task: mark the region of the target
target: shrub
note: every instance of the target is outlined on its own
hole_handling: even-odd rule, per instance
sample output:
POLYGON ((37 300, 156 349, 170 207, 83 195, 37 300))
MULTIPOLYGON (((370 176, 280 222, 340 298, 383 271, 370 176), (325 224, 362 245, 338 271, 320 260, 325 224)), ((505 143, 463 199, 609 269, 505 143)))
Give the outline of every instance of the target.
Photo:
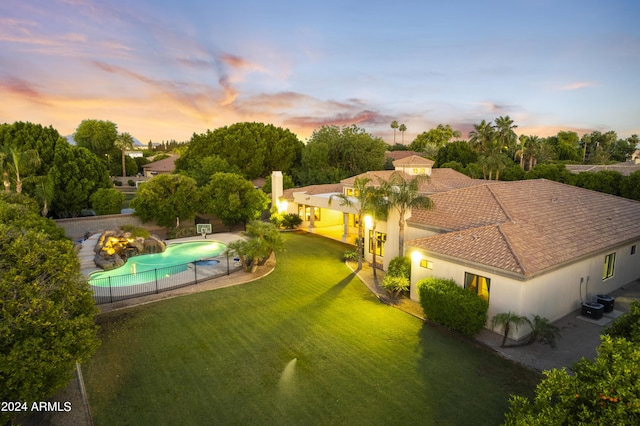
POLYGON ((624 314, 614 320, 609 327, 603 330, 602 334, 607 334, 613 337, 621 337, 633 342, 640 342, 640 301, 634 300, 630 305, 630 312, 624 314))
POLYGON ((391 259, 385 276, 398 277, 403 277, 410 281, 411 269, 411 261, 408 257, 402 256, 398 256, 391 259))
POLYGON ((358 255, 356 250, 348 250, 344 252, 343 256, 343 260, 346 261, 357 261, 358 259, 358 255))
POLYGON ((114 188, 99 188, 90 198, 91 204, 97 215, 120 214, 122 206, 124 202, 124 194, 114 188))
POLYGON ((281 214, 277 213, 272 213, 269 219, 269 222, 273 224, 276 228, 280 228, 282 224, 283 218, 281 214))
POLYGON ((479 332, 487 322, 488 302, 473 292, 458 286, 454 280, 430 277, 418 282, 418 287, 420 302, 426 315, 430 320, 467 335, 472 336, 479 332))
POLYGON ((116 186, 122 186, 122 182, 118 180, 114 180, 113 183, 116 186))
POLYGON ((123 225, 119 227, 122 231, 131 233, 132 237, 135 238, 140 237, 145 238, 145 239, 150 237, 150 233, 146 229, 139 227, 138 227, 131 225, 123 225))
POLYGON ((383 280, 382 286, 389 292, 398 295, 404 292, 409 291, 410 285, 409 279, 404 276, 393 276, 386 274, 383 280))
POLYGON ((135 181, 131 179, 128 180, 128 185, 134 187, 135 185, 135 181))
POLYGON ((302 218, 298 215, 294 213, 287 213, 282 216, 283 220, 282 221, 282 226, 283 226, 287 229, 293 229, 300 225, 302 222, 302 218))

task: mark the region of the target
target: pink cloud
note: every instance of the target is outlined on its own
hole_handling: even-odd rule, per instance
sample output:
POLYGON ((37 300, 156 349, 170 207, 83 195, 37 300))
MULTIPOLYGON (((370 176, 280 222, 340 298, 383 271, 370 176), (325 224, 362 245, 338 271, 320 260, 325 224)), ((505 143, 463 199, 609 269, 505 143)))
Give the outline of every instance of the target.
POLYGON ((569 91, 576 90, 588 87, 592 87, 596 85, 596 83, 591 81, 584 81, 582 82, 577 82, 565 85, 560 87, 560 90, 565 91, 569 91))

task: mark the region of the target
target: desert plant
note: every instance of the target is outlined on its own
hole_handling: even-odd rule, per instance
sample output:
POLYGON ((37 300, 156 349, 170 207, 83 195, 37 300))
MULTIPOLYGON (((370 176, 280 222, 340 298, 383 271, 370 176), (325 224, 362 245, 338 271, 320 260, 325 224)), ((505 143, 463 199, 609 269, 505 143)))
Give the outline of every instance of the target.
POLYGON ((530 323, 526 317, 518 315, 514 313, 510 312, 500 313, 496 315, 492 318, 492 328, 501 327, 503 328, 503 338, 502 342, 500 346, 505 348, 506 341, 510 332, 512 328, 516 330, 521 326, 526 323, 530 323))
POLYGON ((411 261, 408 257, 402 256, 392 258, 387 269, 386 276, 400 277, 404 277, 409 280, 411 275, 411 261))
POLYGON ((141 227, 137 227, 133 225, 121 225, 120 228, 122 231, 131 233, 131 236, 134 238, 140 237, 145 238, 145 239, 150 237, 150 233, 146 229, 141 227))
POLYGON ((282 216, 282 226, 286 228, 287 229, 294 229, 302 223, 302 218, 298 215, 294 213, 287 213, 282 216))
POLYGON ((556 339, 560 339, 560 332, 558 328, 550 322, 547 318, 541 317, 538 315, 534 315, 533 320, 528 322, 531 326, 532 330, 528 340, 530 344, 531 344, 537 341, 541 343, 549 344, 551 348, 556 348, 556 339))
POLYGON ((357 251, 353 250, 346 250, 343 255, 343 260, 346 261, 357 261, 358 259, 358 255, 357 251))
POLYGON ((397 296, 404 292, 408 291, 410 287, 410 281, 404 276, 396 276, 386 275, 383 280, 382 285, 387 291, 397 296))

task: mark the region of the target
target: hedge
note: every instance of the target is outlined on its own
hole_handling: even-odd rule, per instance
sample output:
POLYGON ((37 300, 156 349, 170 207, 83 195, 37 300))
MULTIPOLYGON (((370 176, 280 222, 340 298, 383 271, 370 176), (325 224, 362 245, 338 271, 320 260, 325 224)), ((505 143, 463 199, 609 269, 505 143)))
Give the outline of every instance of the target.
POLYGON ((430 277, 420 281, 417 285, 419 293, 420 302, 425 314, 430 320, 467 335, 472 336, 478 333, 487 323, 488 301, 480 297, 474 292, 459 286, 454 280, 430 277))

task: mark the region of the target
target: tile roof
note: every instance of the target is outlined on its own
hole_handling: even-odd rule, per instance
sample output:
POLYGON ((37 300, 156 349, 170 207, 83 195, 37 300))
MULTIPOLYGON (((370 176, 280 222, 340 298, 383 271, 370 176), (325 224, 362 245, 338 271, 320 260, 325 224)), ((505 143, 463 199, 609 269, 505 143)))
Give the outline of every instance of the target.
POLYGON ((338 184, 327 184, 313 185, 304 187, 287 189, 283 191, 282 198, 289 200, 293 200, 294 198, 293 193, 305 193, 311 195, 323 194, 328 193, 341 193, 344 186, 340 183, 338 184))
POLYGON ((640 202, 626 199, 550 181, 540 179, 511 182, 497 182, 431 195, 436 207, 433 211, 415 210, 408 222, 412 224, 435 227, 449 233, 409 241, 408 245, 459 259, 475 262, 527 276, 536 275, 557 266, 640 239, 640 202))
POLYGON ((394 161, 393 162, 394 167, 411 166, 416 166, 431 167, 435 162, 432 160, 415 155, 411 155, 406 157, 401 158, 394 161))
POLYGON ((419 155, 419 153, 414 151, 406 150, 408 151, 389 151, 385 152, 385 158, 392 158, 392 160, 396 160, 404 158, 410 156, 415 155, 419 155))

